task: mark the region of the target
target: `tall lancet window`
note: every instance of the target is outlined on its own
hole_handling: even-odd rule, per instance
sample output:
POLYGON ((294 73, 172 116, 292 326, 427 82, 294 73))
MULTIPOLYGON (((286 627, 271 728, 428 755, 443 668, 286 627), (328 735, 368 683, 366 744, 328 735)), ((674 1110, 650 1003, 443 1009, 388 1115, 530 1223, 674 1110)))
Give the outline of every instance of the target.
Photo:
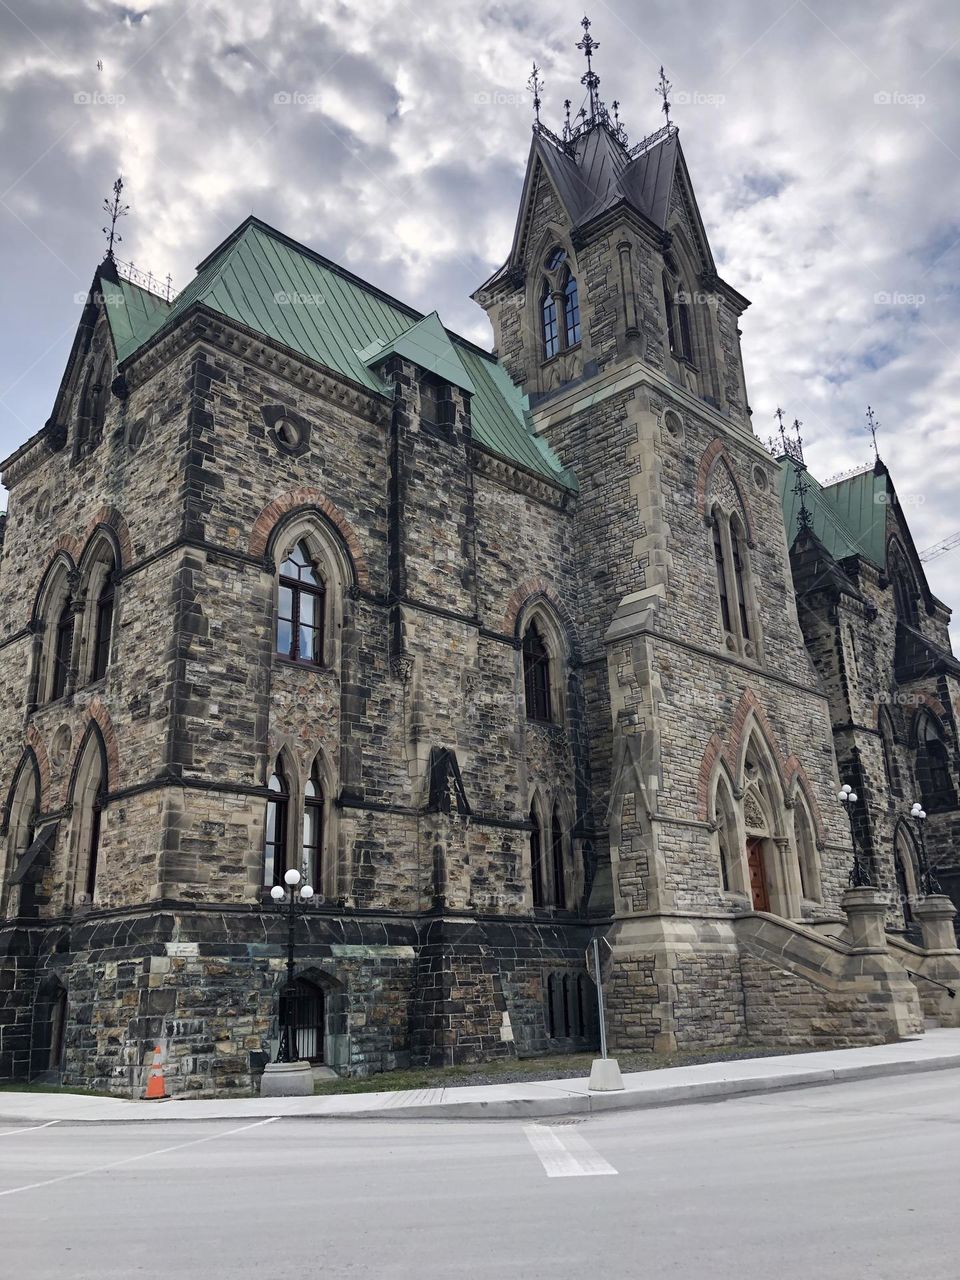
POLYGON ((545 886, 542 831, 539 819, 536 810, 532 808, 530 814, 531 829, 530 838, 531 875, 533 903, 535 910, 545 906, 545 886))
POLYGON ((577 282, 573 274, 569 274, 564 290, 565 343, 567 347, 574 346, 581 341, 580 313, 577 282))
POLYGON ((324 808, 324 792, 316 760, 305 788, 302 849, 303 873, 309 882, 319 893, 322 882, 322 859, 324 808))
POLYGON ((549 360, 559 352, 559 329, 556 302, 548 283, 544 289, 541 301, 541 317, 544 358, 549 360))
POLYGON ((286 838, 290 797, 289 788, 282 766, 282 762, 278 759, 273 773, 268 782, 269 796, 266 806, 263 863, 263 884, 268 888, 281 883, 286 868, 286 838))

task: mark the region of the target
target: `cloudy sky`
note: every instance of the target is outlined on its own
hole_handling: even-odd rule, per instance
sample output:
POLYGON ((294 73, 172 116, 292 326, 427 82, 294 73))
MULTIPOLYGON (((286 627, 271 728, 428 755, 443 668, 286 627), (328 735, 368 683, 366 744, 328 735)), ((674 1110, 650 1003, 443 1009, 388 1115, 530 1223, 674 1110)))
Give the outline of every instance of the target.
MULTIPOLYGON (((120 171, 130 206, 119 255, 183 287, 197 262, 251 211, 269 222, 488 347, 492 338, 485 317, 468 296, 508 251, 529 142, 531 108, 525 85, 533 57, 544 68, 544 121, 560 128, 563 97, 581 102, 580 10, 567 0, 354 0, 158 0, 141 9, 97 0, 0 0, 0 170, 4 339, 0 349, 0 451, 8 453, 48 417, 89 280, 103 249, 101 204, 120 171)), ((823 479, 869 459, 864 409, 871 402, 881 422, 881 452, 909 509, 917 543, 923 549, 959 529, 960 376, 958 372, 960 237, 960 32, 954 0, 746 0, 718 5, 701 0, 593 0, 591 12, 603 96, 621 100, 621 117, 635 141, 661 123, 654 87, 661 61, 673 83, 674 113, 720 273, 754 303, 742 321, 748 384, 757 434, 767 436, 777 404, 802 420, 810 466, 823 479)), ((960 547, 929 564, 932 589, 957 608, 960 547)))

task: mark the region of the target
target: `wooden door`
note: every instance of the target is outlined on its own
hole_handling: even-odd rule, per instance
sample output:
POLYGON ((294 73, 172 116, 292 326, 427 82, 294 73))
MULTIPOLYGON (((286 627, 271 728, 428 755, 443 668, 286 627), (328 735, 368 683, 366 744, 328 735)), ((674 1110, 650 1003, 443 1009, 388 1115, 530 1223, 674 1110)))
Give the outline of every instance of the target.
POLYGON ((770 911, 770 904, 765 871, 762 840, 751 838, 748 842, 748 861, 750 880, 750 886, 754 909, 758 911, 770 911))

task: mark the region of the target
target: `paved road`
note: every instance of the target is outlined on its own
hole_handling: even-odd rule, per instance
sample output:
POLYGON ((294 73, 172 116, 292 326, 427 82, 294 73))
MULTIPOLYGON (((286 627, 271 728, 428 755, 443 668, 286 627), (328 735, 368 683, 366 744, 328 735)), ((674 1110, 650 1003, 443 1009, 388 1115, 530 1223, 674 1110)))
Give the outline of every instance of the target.
POLYGON ((960 1072, 941 1073, 779 1093, 765 1097, 565 1121, 442 1122, 286 1120, 42 1127, 0 1126, 0 1274, 25 1280, 111 1280, 138 1276, 233 1280, 321 1276, 326 1280, 423 1280, 592 1277, 803 1280, 955 1280, 960 1244, 960 1072))

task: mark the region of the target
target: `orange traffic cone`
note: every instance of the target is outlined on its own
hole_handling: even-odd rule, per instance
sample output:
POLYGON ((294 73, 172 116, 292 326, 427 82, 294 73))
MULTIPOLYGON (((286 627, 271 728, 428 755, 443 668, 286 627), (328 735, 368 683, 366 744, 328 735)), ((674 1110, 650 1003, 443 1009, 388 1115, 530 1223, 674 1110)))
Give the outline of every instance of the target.
POLYGON ((165 1089, 164 1077, 162 1065, 162 1050, 158 1044, 155 1048, 153 1063, 149 1070, 146 1092, 144 1096, 146 1100, 165 1100, 167 1096, 165 1089))

